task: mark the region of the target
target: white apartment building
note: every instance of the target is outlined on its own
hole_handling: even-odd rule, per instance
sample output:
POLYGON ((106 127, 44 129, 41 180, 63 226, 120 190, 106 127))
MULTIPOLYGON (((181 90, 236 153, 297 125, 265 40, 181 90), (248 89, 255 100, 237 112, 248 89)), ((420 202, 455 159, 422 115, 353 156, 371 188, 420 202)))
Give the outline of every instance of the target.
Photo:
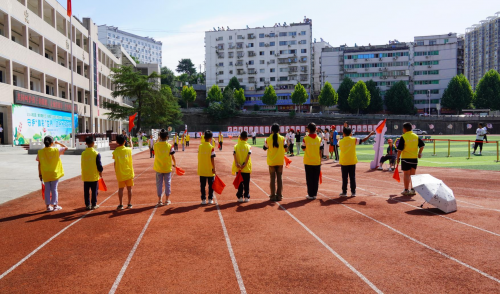
MULTIPOLYGON (((386 45, 374 45, 350 47, 344 46, 323 49, 321 60, 321 71, 325 81, 330 82, 334 88, 338 89, 343 79, 348 76, 355 82, 362 80, 366 82, 372 80, 377 84, 383 97, 393 84, 399 81, 403 81, 414 96, 416 109, 421 113, 429 112, 429 99, 431 113, 437 113, 436 107, 451 78, 462 72, 463 64, 459 42, 461 41, 454 32, 446 35, 415 37, 413 42, 402 43, 395 40, 386 45)), ((440 111, 446 113, 446 108, 440 111)))
POLYGON ((480 21, 480 24, 476 24, 466 29, 465 38, 465 75, 468 79, 473 89, 475 89, 480 80, 488 70, 494 69, 500 72, 500 12, 496 12, 494 16, 487 17, 487 19, 480 21))
POLYGON ((120 30, 119 31, 118 27, 103 25, 98 26, 99 36, 99 40, 102 44, 109 45, 121 45, 128 54, 138 59, 140 63, 153 64, 157 64, 162 65, 162 42, 149 37, 143 37, 120 30))
POLYGON ((30 139, 47 134, 58 134, 66 136, 71 132, 71 64, 74 65, 75 114, 78 118, 76 132, 98 132, 103 133, 107 130, 119 131, 122 127, 122 122, 109 119, 103 106, 104 101, 123 104, 121 97, 113 98, 111 94, 114 88, 110 78, 111 69, 122 63, 122 59, 114 56, 104 45, 99 42, 97 26, 88 18, 84 18, 82 23, 74 17, 71 25, 66 10, 55 0, 1 0, 0 5, 0 121, 4 128, 3 143, 12 144, 28 143, 30 139), (73 42, 73 61, 70 52, 70 42, 73 42), (71 30, 73 38, 69 40, 71 30))
MULTIPOLYGON (((303 22, 255 28, 206 31, 205 36, 206 86, 208 91, 215 84, 222 88, 226 86, 231 78, 236 76, 241 84, 245 89, 246 102, 244 106, 248 109, 258 104, 262 108, 276 108, 265 106, 261 100, 266 86, 272 85, 277 93, 278 99, 277 106, 279 110, 291 110, 295 107, 291 101, 291 94, 294 90, 295 85, 299 82, 305 86, 308 93, 311 94, 312 76, 312 20, 305 18, 303 22)), ((310 102, 310 97, 304 106, 304 110, 310 102)))
POLYGON ((312 103, 317 103, 318 99, 321 89, 322 85, 321 58, 323 48, 332 47, 329 43, 325 41, 321 38, 319 42, 316 42, 316 39, 314 39, 313 46, 313 53, 312 57, 313 61, 312 74, 312 94, 313 92, 312 99, 312 103))

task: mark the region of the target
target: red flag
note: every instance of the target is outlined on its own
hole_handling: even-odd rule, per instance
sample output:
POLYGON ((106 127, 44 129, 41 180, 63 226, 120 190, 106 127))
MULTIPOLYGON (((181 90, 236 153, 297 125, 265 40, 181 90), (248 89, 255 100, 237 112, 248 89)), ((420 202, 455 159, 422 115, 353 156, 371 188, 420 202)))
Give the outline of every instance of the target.
POLYGON ((381 134, 386 124, 386 119, 384 119, 384 120, 376 129, 376 133, 381 134))
POLYGON ((131 132, 132 128, 135 126, 134 123, 135 118, 137 114, 136 112, 135 114, 129 117, 129 132, 131 132))
POLYGON ((242 171, 238 172, 236 176, 234 181, 233 182, 233 186, 236 188, 234 189, 238 189, 239 185, 243 182, 243 178, 242 177, 241 172, 242 171))
POLYGON ((284 167, 289 168, 290 166, 290 165, 292 162, 290 159, 285 156, 284 158, 286 166, 284 167))
POLYGON ((42 188, 42 197, 43 201, 45 198, 44 193, 45 195, 45 186, 43 182, 41 182, 42 188))
POLYGON ((216 174, 214 181, 212 185, 212 189, 217 193, 220 194, 222 194, 223 190, 225 187, 226 186, 218 176, 216 174))
POLYGON ((103 179, 104 178, 100 178, 98 182, 98 190, 103 191, 107 191, 107 187, 103 179))
POLYGON ((180 176, 184 175, 185 173, 185 172, 182 168, 178 167, 174 168, 176 169, 176 174, 180 176))
POLYGON ((397 165, 394 172, 393 177, 397 182, 400 182, 400 178, 399 173, 398 165, 397 165))
POLYGON ((67 0, 67 16, 70 17, 72 16, 72 11, 71 0, 67 0))
POLYGON ((322 184, 322 172, 320 171, 319 179, 319 183, 322 184))

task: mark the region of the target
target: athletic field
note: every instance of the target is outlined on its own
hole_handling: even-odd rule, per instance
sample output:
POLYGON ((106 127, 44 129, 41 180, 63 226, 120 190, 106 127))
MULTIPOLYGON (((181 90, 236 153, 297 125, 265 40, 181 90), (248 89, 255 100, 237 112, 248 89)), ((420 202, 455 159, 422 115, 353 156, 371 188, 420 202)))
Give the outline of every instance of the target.
MULTIPOLYGON (((0 293, 500 293, 500 197, 497 192, 500 188, 500 172, 419 166, 418 173, 429 173, 442 180, 454 190, 459 211, 446 215, 426 204, 421 209, 422 197, 401 197, 402 184, 393 181, 391 173, 369 170, 369 163, 357 164, 357 197, 339 198, 341 176, 339 165, 329 160, 322 165, 323 180, 317 200, 306 200, 305 174, 301 158, 293 157, 291 167, 284 169, 284 199, 280 202, 268 201, 269 176, 265 152, 260 148, 253 148, 252 158, 253 166, 249 203, 237 203, 231 170, 233 144, 226 140, 223 152, 217 151, 216 166, 218 175, 227 185, 222 195, 216 195, 216 205, 201 206, 197 168, 197 147, 200 140, 192 140, 189 148, 176 154, 178 165, 186 171, 185 175, 172 177, 172 205, 155 207, 157 201, 153 163, 148 151, 134 155, 135 183, 133 190, 133 208, 117 211, 117 185, 112 164, 106 166, 103 175, 109 191, 99 193, 98 202, 102 207, 94 211, 84 211, 83 184, 79 177, 60 182, 59 189, 61 211, 46 213, 40 190, 0 206, 0 293)), ((427 156, 428 148, 425 157, 434 160, 444 158, 427 156)))

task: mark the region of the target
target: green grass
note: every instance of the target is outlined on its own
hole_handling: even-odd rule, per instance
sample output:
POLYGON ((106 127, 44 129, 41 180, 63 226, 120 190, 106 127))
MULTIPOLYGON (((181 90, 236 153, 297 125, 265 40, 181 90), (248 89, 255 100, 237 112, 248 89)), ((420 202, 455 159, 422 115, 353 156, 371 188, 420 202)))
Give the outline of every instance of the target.
MULTIPOLYGON (((483 170, 489 170, 500 171, 500 162, 495 162, 497 159, 497 145, 493 143, 483 145, 483 149, 482 156, 476 156, 472 155, 473 150, 471 145, 471 159, 467 159, 468 155, 468 142, 450 142, 450 157, 448 157, 448 141, 436 141, 436 155, 434 155, 434 144, 431 142, 426 142, 422 157, 419 161, 419 166, 468 169, 483 170)), ((357 148, 357 157, 360 162, 372 162, 375 153, 372 145, 359 145, 357 148)), ((475 140, 475 135, 436 136, 430 136, 435 139, 452 140, 475 140)), ((488 135, 488 142, 500 141, 500 135, 488 135)), ((255 147, 260 148, 264 145, 264 138, 258 138, 257 143, 255 147)), ((388 145, 384 144, 384 153, 388 145)), ((294 151, 296 151, 296 146, 294 145, 294 151)), ((251 145, 251 138, 249 142, 251 145)))

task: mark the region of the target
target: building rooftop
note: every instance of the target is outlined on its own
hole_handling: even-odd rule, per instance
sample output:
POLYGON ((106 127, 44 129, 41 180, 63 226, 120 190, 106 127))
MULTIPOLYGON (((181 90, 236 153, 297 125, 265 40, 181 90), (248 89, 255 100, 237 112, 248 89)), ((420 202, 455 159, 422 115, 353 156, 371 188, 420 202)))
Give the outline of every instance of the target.
POLYGON ((206 31, 207 32, 217 32, 224 31, 243 30, 256 29, 267 28, 288 27, 306 25, 312 26, 312 19, 311 19, 304 17, 304 18, 303 22, 296 23, 292 23, 288 24, 285 21, 283 24, 279 23, 276 23, 272 26, 267 27, 265 26, 252 28, 247 25, 246 28, 238 29, 230 29, 230 27, 224 28, 224 26, 215 28, 214 26, 212 30, 206 31))
POLYGON ((139 39, 141 39, 148 42, 152 42, 157 44, 162 45, 162 43, 161 41, 157 41, 153 38, 149 37, 144 37, 140 36, 130 33, 123 31, 118 29, 118 27, 111 26, 107 26, 106 24, 98 26, 101 27, 106 27, 110 30, 132 37, 139 39))

